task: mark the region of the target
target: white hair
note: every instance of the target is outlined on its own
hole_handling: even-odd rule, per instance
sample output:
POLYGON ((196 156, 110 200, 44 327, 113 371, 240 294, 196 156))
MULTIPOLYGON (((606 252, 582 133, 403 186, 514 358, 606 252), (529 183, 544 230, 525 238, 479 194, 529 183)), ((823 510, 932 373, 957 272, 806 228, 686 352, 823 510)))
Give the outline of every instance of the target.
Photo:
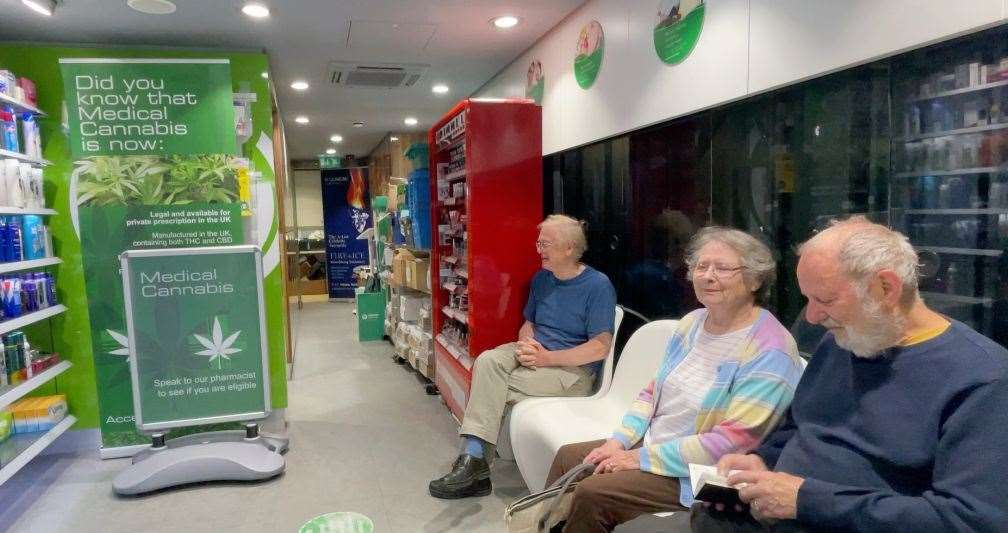
POLYGON ((690 241, 687 247, 687 278, 692 282, 692 272, 697 263, 700 250, 710 242, 719 242, 729 247, 739 255, 743 268, 743 276, 747 286, 751 286, 756 304, 763 304, 767 300, 772 285, 776 277, 776 263, 770 250, 763 242, 749 234, 736 229, 719 226, 709 226, 701 229, 690 241))
POLYGON ((901 281, 903 288, 901 303, 906 304, 912 303, 918 296, 919 262, 918 255, 905 235, 882 225, 870 222, 862 216, 856 216, 840 221, 834 221, 829 228, 806 241, 799 249, 799 255, 808 248, 822 245, 828 237, 840 231, 839 252, 839 263, 844 274, 854 282, 860 296, 864 299, 869 279, 882 270, 889 270, 895 273, 901 281))
POLYGON ((538 225, 538 229, 548 226, 556 230, 563 242, 570 245, 573 249, 575 255, 575 259, 580 259, 588 247, 584 228, 585 222, 573 218, 565 215, 555 214, 551 214, 542 222, 538 225))

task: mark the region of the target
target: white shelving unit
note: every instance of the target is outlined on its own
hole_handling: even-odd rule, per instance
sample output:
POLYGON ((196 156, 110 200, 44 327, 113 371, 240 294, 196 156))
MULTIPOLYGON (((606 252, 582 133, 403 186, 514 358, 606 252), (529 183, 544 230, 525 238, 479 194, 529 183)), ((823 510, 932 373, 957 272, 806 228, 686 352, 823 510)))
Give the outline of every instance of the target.
POLYGON ((4 387, 0 387, 0 409, 9 405, 69 369, 73 365, 68 361, 61 361, 52 367, 33 377, 21 383, 4 387))
POLYGON ((1004 129, 1008 128, 1008 123, 998 123, 980 126, 956 129, 927 133, 909 137, 903 140, 909 142, 932 138, 936 138, 952 136, 986 132, 1004 129))
POLYGON ((0 94, 0 107, 9 107, 20 113, 30 113, 39 116, 46 116, 45 113, 36 107, 4 94, 0 94))
POLYGON ((0 215, 29 215, 50 216, 58 214, 57 210, 45 208, 29 209, 10 207, 0 207, 0 215))
POLYGON ((921 96, 911 99, 910 102, 918 102, 947 97, 977 92, 991 89, 997 87, 1008 86, 1008 80, 1001 80, 999 81, 970 87, 940 92, 929 95, 921 96))
POLYGON ((46 432, 18 434, 13 436, 7 441, 0 445, 0 461, 3 465, 0 469, 0 485, 2 485, 66 431, 76 423, 76 418, 68 414, 61 422, 46 432))
POLYGON ((51 258, 4 263, 0 263, 0 274, 40 268, 54 265, 62 263, 62 259, 57 257, 49 257, 51 258))
POLYGON ((19 152, 15 152, 3 149, 0 149, 0 159, 5 158, 11 158, 39 166, 46 166, 52 163, 43 159, 36 159, 19 152))
POLYGON ((897 178, 907 178, 933 176, 937 177, 942 176, 959 176, 994 173, 1001 172, 1008 172, 1008 167, 978 167, 974 168, 967 168, 951 170, 921 171, 897 173, 893 176, 897 178))
POLYGON ((20 316, 20 317, 0 322, 0 334, 5 334, 22 328, 28 325, 53 317, 66 311, 67 309, 64 305, 60 304, 44 309, 20 316))

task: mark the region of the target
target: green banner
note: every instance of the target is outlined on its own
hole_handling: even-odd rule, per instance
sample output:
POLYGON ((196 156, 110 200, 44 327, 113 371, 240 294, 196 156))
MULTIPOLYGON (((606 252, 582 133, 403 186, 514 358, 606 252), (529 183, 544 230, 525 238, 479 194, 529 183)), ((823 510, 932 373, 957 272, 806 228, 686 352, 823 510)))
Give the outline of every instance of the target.
POLYGON ((236 150, 233 114, 233 98, 230 82, 230 67, 227 60, 68 59, 60 59, 71 139, 71 154, 75 159, 98 155, 127 155, 202 154, 207 153, 234 154, 236 150))
POLYGON ((97 387, 102 445, 107 448, 145 443, 149 440, 136 430, 119 259, 123 251, 245 244, 245 232, 242 224, 238 174, 243 164, 235 155, 236 140, 229 63, 214 59, 177 60, 60 59, 70 124, 69 146, 75 158, 69 182, 70 213, 80 239, 97 387), (171 133, 162 135, 160 128, 170 122, 171 133))
POLYGON ((680 63, 688 57, 698 42, 703 27, 705 8, 704 0, 681 3, 677 0, 663 0, 659 8, 659 18, 654 30, 654 44, 657 55, 664 63, 672 65, 680 63))
POLYGON ((266 416, 269 408, 268 381, 265 377, 265 347, 261 320, 262 300, 260 281, 261 261, 257 250, 250 246, 126 252, 122 260, 123 276, 127 283, 129 338, 132 345, 134 400, 139 426, 149 431, 207 423, 257 419, 266 416))

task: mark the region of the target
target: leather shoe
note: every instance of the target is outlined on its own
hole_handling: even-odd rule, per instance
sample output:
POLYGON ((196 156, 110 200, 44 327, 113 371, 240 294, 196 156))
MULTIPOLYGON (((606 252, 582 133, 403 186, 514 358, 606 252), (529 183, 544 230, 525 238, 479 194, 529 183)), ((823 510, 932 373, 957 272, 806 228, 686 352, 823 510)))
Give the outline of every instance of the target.
POLYGON ((492 490, 489 466, 486 460, 466 454, 458 456, 453 465, 452 471, 444 476, 429 483, 429 491, 432 497, 444 499, 456 499, 468 497, 489 495, 492 490))

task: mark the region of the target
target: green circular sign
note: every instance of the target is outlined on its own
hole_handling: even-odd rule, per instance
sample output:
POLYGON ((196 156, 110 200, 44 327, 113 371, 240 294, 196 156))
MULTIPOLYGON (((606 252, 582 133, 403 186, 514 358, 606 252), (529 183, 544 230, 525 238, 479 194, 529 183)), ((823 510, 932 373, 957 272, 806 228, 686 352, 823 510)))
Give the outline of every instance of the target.
POLYGON ((654 44, 658 57, 666 64, 675 65, 686 59, 695 47, 699 39, 703 25, 705 10, 704 0, 661 0, 658 10, 657 21, 654 31, 654 44))
POLYGON ((577 47, 577 55, 574 61, 574 71, 577 82, 581 88, 588 89, 593 85, 599 73, 604 55, 604 36, 602 27, 599 22, 593 20, 581 29, 577 47))
POLYGON ((542 66, 540 61, 534 59, 530 64, 527 74, 527 81, 525 91, 525 97, 534 100, 538 105, 542 105, 544 90, 544 76, 542 70, 542 66))
POLYGON ((335 512, 318 516, 307 522, 299 528, 299 533, 374 533, 374 528, 373 522, 367 517, 358 513, 352 512, 335 512))

